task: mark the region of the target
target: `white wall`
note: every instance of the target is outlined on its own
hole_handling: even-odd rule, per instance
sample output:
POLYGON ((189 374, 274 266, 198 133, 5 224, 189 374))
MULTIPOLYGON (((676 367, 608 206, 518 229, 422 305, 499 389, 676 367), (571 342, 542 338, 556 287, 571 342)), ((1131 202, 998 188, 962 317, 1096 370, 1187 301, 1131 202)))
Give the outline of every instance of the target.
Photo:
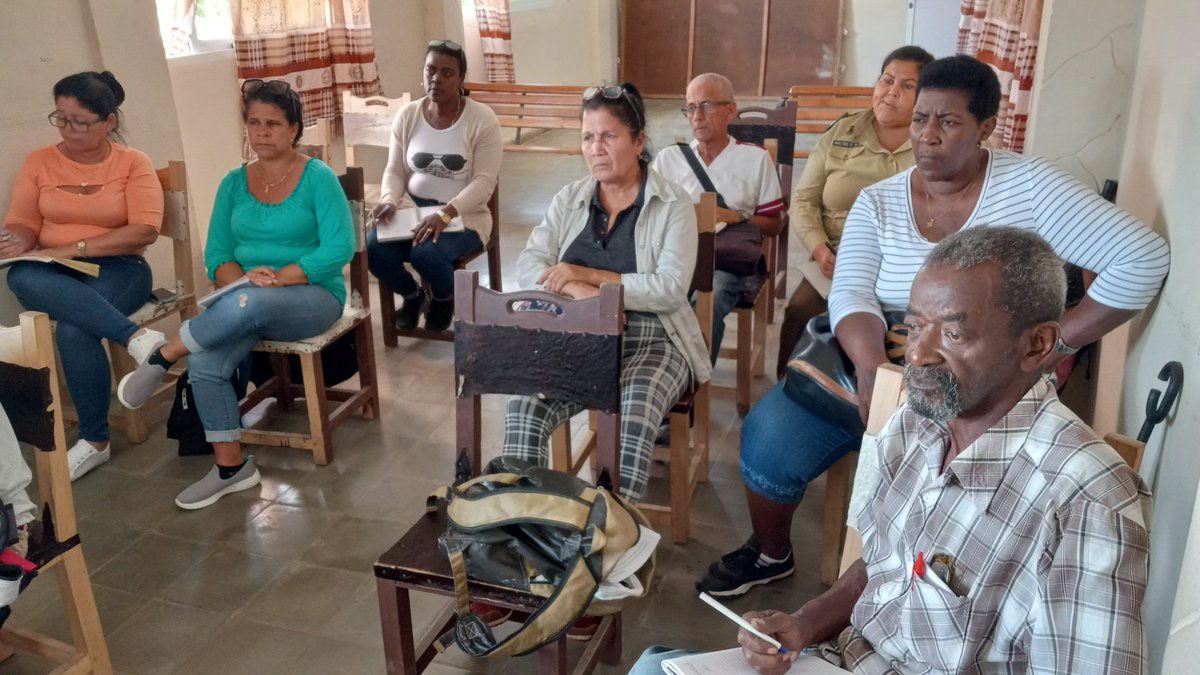
MULTIPOLYGON (((8 0, 0 4, 0 24, 4 29, 0 52, 4 67, 0 72, 0 90, 7 92, 0 100, 0 147, 6 149, 0 169, 0 211, 6 213, 11 195, 8 189, 23 157, 31 150, 58 142, 58 133, 44 119, 53 108, 51 90, 55 82, 66 75, 85 70, 112 70, 126 90, 127 98, 122 108, 126 124, 125 139, 131 145, 147 153, 157 167, 183 156, 170 81, 159 35, 154 4, 144 0, 8 0)), ((157 279, 169 279, 169 252, 165 245, 156 245, 148 255, 157 279)), ((0 282, 0 323, 10 324, 20 308, 4 283, 0 282)))
POLYGON ((618 0, 510 0, 510 10, 514 63, 517 81, 524 84, 588 85, 614 82, 617 77, 617 47, 620 29, 618 21, 618 0))
POLYGON ((1145 3, 1127 136, 1124 147, 1118 203, 1167 236, 1171 244, 1173 266, 1161 296, 1147 316, 1138 319, 1131 328, 1132 346, 1125 375, 1122 427, 1134 434, 1143 421, 1146 396, 1151 387, 1163 389, 1155 375, 1167 360, 1180 360, 1192 380, 1184 385, 1178 414, 1156 429, 1147 453, 1163 453, 1155 479, 1156 503, 1152 534, 1151 583, 1145 614, 1149 630, 1153 672, 1196 673, 1194 647, 1200 640, 1200 629, 1193 623, 1173 638, 1166 663, 1160 659, 1171 625, 1200 608, 1200 589, 1193 578, 1200 565, 1200 540, 1188 538, 1200 477, 1200 457, 1194 440, 1200 436, 1200 418, 1195 414, 1200 368, 1200 309, 1194 290, 1200 286, 1200 266, 1190 263, 1200 245, 1195 213, 1196 176, 1200 176, 1200 128, 1194 123, 1194 111, 1200 108, 1200 71, 1196 68, 1194 27, 1200 24, 1200 4, 1187 0, 1163 0, 1145 3), (1182 568, 1189 583, 1179 585, 1182 568))
POLYGON ((907 33, 908 3, 898 0, 844 0, 843 15, 845 35, 842 44, 842 57, 843 71, 838 83, 847 86, 872 86, 878 78, 883 59, 894 49, 904 45, 907 33))

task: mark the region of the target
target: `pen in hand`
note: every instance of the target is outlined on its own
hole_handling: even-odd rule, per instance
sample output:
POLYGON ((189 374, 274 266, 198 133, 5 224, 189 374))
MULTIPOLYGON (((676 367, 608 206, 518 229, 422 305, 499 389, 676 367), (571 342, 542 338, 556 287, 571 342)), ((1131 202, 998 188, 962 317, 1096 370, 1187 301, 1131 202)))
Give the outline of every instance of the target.
POLYGON ((742 618, 706 593, 702 591, 699 596, 701 600, 713 607, 742 628, 774 647, 782 654, 788 654, 789 650, 777 640, 753 627, 753 626, 742 618))

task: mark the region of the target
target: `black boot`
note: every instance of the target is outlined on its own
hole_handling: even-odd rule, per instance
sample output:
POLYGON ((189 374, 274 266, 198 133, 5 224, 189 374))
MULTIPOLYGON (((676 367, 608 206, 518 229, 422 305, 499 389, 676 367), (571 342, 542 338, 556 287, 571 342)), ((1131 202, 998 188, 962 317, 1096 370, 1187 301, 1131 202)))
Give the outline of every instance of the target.
POLYGON ((432 331, 442 331, 448 329, 452 322, 454 314, 454 304, 452 298, 443 300, 433 298, 430 303, 429 310, 426 318, 425 325, 426 329, 432 331))
POLYGON ((418 294, 412 298, 405 298, 402 306, 395 316, 394 324, 397 331, 410 331, 417 327, 423 305, 426 297, 424 291, 418 291, 418 294))

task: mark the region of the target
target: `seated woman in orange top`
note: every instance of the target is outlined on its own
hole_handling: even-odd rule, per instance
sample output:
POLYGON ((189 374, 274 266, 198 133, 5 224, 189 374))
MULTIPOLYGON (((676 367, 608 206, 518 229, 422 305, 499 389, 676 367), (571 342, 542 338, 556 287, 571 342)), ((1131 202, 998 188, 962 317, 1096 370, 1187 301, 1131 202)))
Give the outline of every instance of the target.
POLYGON ((141 254, 156 239, 162 223, 163 192, 147 155, 117 142, 124 91, 112 73, 81 72, 58 81, 53 90, 55 109, 48 118, 59 130, 62 142, 30 153, 15 179, 10 210, 0 230, 0 259, 26 254, 87 260, 101 267, 97 278, 56 265, 28 262, 11 265, 7 284, 26 309, 45 312, 57 322, 56 339, 67 385, 79 416, 80 440, 67 452, 72 481, 110 458, 109 435, 110 370, 100 339, 123 345, 139 364, 165 339, 160 332, 139 328, 126 317, 144 304, 151 294, 151 269, 141 254))

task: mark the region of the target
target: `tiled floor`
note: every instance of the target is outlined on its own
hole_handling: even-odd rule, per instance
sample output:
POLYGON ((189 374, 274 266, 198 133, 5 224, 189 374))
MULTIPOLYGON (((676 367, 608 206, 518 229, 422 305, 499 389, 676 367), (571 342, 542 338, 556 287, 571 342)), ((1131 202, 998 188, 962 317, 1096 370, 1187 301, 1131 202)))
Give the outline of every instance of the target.
MULTIPOLYGON (((173 506, 174 494, 208 470, 210 458, 178 458, 174 442, 165 439, 161 417, 148 441, 132 447, 116 432, 113 460, 74 484, 82 540, 115 669, 121 673, 256 673, 382 673, 384 665, 371 564, 421 512, 427 492, 450 480, 454 427, 451 344, 402 340, 398 348, 387 349, 377 340, 384 413, 378 421, 350 420, 335 433, 336 461, 318 469, 303 452, 252 447, 263 475, 263 487, 228 497, 208 509, 188 513, 173 506)), ((601 671, 624 673, 646 645, 658 643, 706 649, 733 647, 736 631, 694 597, 693 580, 716 558, 740 544, 749 535, 748 519, 737 469, 739 418, 729 397, 717 397, 712 406, 713 460, 709 482, 698 487, 692 540, 685 546, 661 544, 653 595, 626 611, 623 667, 601 671)), ((580 157, 507 153, 502 167, 503 259, 508 271, 555 190, 585 172, 580 157)), ((738 612, 758 608, 790 609, 822 590, 815 578, 823 483, 817 482, 801 509, 793 531, 799 571, 794 577, 731 603, 738 612)), ((42 577, 19 598, 11 622, 69 639, 53 580, 42 577)), ((453 651, 437 658, 427 673, 533 673, 532 658, 477 662, 453 651)), ((651 124, 659 148, 687 132, 675 101, 651 102, 651 124)), ((502 400, 485 400, 484 445, 494 454, 502 434, 502 400)), ((447 607, 440 599, 416 594, 418 622, 431 625, 447 607)), ((48 672, 47 664, 20 654, 0 664, 0 673, 48 672)), ((270 424, 301 424, 298 418, 269 408, 270 424)), ((722 361, 716 380, 733 382, 733 365, 722 361)), ((756 398, 775 382, 770 375, 754 382, 756 398)), ((769 353, 773 359, 777 326, 771 327, 769 353)))

